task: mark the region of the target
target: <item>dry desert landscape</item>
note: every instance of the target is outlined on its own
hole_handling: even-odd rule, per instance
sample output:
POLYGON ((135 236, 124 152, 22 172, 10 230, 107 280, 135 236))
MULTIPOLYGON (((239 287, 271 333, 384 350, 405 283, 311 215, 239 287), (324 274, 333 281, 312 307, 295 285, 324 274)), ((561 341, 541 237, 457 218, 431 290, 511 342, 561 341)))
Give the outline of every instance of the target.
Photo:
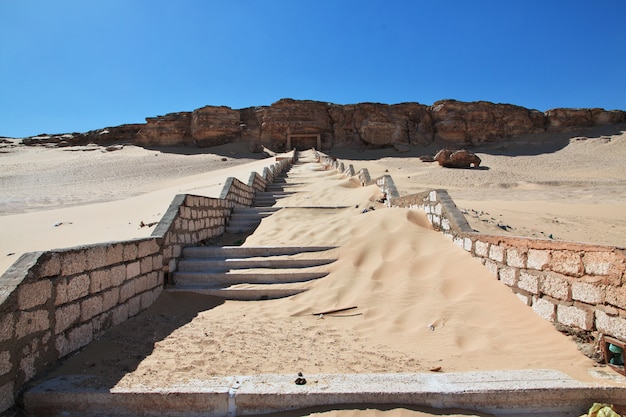
MULTIPOLYGON (((524 305, 478 262, 430 227, 423 212, 386 207, 375 201, 381 196, 376 186, 360 187, 357 181, 321 167, 306 152, 303 164, 292 167, 291 174, 303 180, 301 191, 283 201, 293 207, 266 218, 243 246, 296 245, 335 245, 336 262, 328 266, 329 276, 311 283, 309 291, 284 299, 253 302, 227 301, 200 295, 164 292, 152 307, 117 327, 65 362, 63 371, 93 375, 106 386, 158 385, 219 375, 419 372, 549 368, 559 370, 579 380, 590 380, 594 362, 579 352, 574 343, 524 305), (356 305, 351 314, 323 317, 313 313, 356 305), (349 206, 341 210, 309 210, 296 206, 331 205, 349 206), (377 209, 364 214, 357 206, 377 209)), ((265 161, 248 150, 244 141, 192 153, 179 149, 146 149, 129 145, 110 152, 98 145, 63 148, 22 146, 18 140, 5 140, 0 149, 0 260, 0 271, 4 271, 24 252, 150 235, 153 227, 144 225, 159 221, 175 194, 184 193, 217 197, 226 178, 233 175, 243 181, 265 161)), ((401 196, 440 187, 447 190, 474 229, 481 232, 626 246, 626 125, 609 131, 599 128, 568 134, 541 134, 472 149, 482 160, 481 169, 448 169, 419 160, 419 155, 436 153, 436 147, 412 147, 409 152, 339 148, 327 152, 358 169, 367 167, 372 178, 391 174, 401 196)), ((370 415, 429 415, 429 411, 402 408, 370 410, 370 415)))

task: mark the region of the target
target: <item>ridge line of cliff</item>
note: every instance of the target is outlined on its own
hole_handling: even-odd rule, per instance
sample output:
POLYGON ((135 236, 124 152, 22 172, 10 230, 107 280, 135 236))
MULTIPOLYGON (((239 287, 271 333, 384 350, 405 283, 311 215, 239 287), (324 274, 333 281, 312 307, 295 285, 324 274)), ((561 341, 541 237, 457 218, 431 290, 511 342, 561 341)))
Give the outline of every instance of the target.
MULTIPOLYGON (((323 150, 337 146, 363 146, 376 148, 401 144, 426 146, 436 141, 456 147, 475 146, 486 143, 497 143, 519 135, 548 132, 563 132, 587 127, 618 125, 626 122, 626 112, 621 110, 608 110, 597 108, 556 108, 544 112, 510 104, 498 104, 485 101, 465 102, 454 100, 440 100, 429 106, 414 102, 393 104, 363 103, 342 105, 310 100, 296 100, 286 98, 267 106, 232 109, 226 106, 206 106, 190 111, 170 113, 161 116, 147 117, 144 124, 128 124, 81 133, 34 136, 23 140, 27 145, 47 143, 66 145, 129 143, 141 146, 174 146, 205 147, 240 141, 250 141, 251 151, 261 151, 263 146, 279 151, 286 150, 288 135, 320 135, 323 150)), ((299 137, 300 147, 308 144, 306 137, 299 137)))

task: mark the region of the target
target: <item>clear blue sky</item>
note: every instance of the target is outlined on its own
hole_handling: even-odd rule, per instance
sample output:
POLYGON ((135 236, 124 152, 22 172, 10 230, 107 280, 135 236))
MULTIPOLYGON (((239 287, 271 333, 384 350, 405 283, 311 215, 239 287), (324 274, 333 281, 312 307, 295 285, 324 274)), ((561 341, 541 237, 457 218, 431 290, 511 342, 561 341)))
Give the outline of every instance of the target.
POLYGON ((281 98, 309 99, 343 104, 369 101, 393 104, 408 101, 430 104, 440 99, 479 100, 515 104, 544 111, 556 107, 597 107, 626 110, 626 0, 409 0, 405 1, 353 0, 168 0, 0 0, 0 135, 19 137, 44 133, 79 132, 126 123, 143 123, 144 118, 179 111, 189 111, 205 105, 224 105, 236 108, 271 104, 281 98))

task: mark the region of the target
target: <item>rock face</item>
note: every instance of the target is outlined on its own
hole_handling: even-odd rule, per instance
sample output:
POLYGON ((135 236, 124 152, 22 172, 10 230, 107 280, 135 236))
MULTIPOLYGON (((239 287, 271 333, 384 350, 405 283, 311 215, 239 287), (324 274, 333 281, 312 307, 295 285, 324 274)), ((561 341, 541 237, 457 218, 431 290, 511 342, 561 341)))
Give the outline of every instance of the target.
POLYGON ((290 99, 283 99, 269 106, 257 108, 255 112, 256 119, 260 125, 260 133, 258 140, 261 144, 271 149, 280 151, 285 150, 289 134, 302 134, 321 135, 322 148, 328 149, 332 146, 333 132, 327 104, 315 101, 298 101, 290 99))
POLYGON ((146 118, 146 124, 138 133, 134 143, 143 146, 190 146, 194 145, 193 141, 190 134, 190 128, 191 114, 187 112, 173 113, 152 118, 146 118))
POLYGON ((213 146, 233 141, 238 138, 241 128, 241 119, 239 111, 233 110, 225 106, 218 107, 206 106, 192 111, 191 120, 190 133, 197 146, 213 146))
POLYGON ((425 145, 431 142, 433 137, 432 122, 427 106, 416 103, 406 103, 394 105, 390 105, 375 103, 361 103, 353 105, 332 105, 329 109, 333 129, 335 145, 366 144, 376 147, 405 143, 421 144, 425 145))
POLYGON ((224 106, 219 107, 207 106, 190 112, 173 113, 152 118, 146 118, 147 123, 138 133, 134 142, 139 145, 146 146, 193 146, 200 147, 213 146, 233 141, 240 136, 241 126, 240 112, 224 106))
POLYGON ((526 133, 533 133, 545 131, 546 117, 542 112, 508 104, 497 104, 486 102, 475 102, 467 103, 451 100, 446 100, 434 103, 431 110, 435 134, 435 138, 444 142, 462 145, 476 145, 526 133))
POLYGON ((384 147, 393 146, 401 150, 410 145, 424 146, 436 142, 455 149, 491 142, 499 142, 518 135, 543 132, 559 132, 600 125, 612 125, 626 123, 626 112, 619 110, 560 108, 542 112, 508 104, 498 104, 487 102, 462 102, 454 100, 437 101, 431 106, 415 103, 388 104, 366 103, 344 105, 306 100, 282 99, 269 106, 252 107, 236 110, 223 106, 208 106, 189 112, 182 112, 147 118, 145 124, 127 125, 79 134, 61 135, 47 135, 62 143, 71 142, 109 144, 115 141, 147 146, 182 146, 205 147, 241 140, 250 142, 252 150, 261 151, 263 146, 278 151, 286 150, 290 135, 313 137, 319 136, 322 149, 326 150, 338 146, 384 147))
POLYGON ((448 168, 478 168, 481 162, 481 159, 473 153, 463 149, 455 151, 450 149, 442 149, 435 155, 434 159, 438 162, 440 166, 448 168))
POLYGON ((45 134, 23 139, 23 144, 28 145, 45 145, 58 147, 69 146, 80 146, 92 143, 103 145, 130 143, 134 141, 139 131, 145 125, 141 124, 127 124, 119 126, 105 128, 82 133, 53 134, 51 135, 45 134))
POLYGON ((607 111, 603 109, 573 109, 561 108, 546 111, 546 116, 549 122, 547 128, 551 131, 561 131, 573 128, 584 127, 589 127, 597 125, 607 125, 623 123, 626 121, 626 112, 622 111, 607 111))

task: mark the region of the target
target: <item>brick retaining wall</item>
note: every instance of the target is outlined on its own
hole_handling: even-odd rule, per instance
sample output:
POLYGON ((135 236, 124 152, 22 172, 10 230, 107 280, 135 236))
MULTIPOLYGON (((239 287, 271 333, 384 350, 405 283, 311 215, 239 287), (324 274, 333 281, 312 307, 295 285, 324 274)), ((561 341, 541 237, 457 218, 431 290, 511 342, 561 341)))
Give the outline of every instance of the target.
POLYGON ((291 158, 285 157, 263 170, 263 176, 253 173, 247 185, 234 178, 227 179, 219 199, 190 195, 177 195, 150 237, 24 254, 0 277, 0 413, 11 407, 25 383, 59 359, 85 346, 111 327, 124 321, 149 307, 162 292, 168 273, 173 271, 183 248, 222 234, 233 207, 250 206, 256 192, 264 190, 277 174, 289 166, 291 158))
POLYGON ((618 247, 530 238, 491 235, 474 232, 445 190, 432 190, 428 192, 390 200, 393 206, 419 208, 425 211, 434 228, 441 231, 456 244, 480 260, 490 272, 517 294, 519 298, 541 316, 554 323, 590 332, 597 338, 599 332, 626 342, 626 250, 618 247))
MULTIPOLYGON (((424 210, 432 226, 448 237, 457 245, 479 259, 494 276, 513 290, 520 300, 529 306, 539 315, 555 324, 583 331, 597 339, 601 333, 626 342, 626 249, 613 246, 483 234, 475 232, 445 190, 433 190, 400 197, 390 175, 386 175, 374 180, 386 196, 386 206, 414 208, 424 210)), ((318 154, 319 161, 335 170, 340 163, 334 158, 318 154)), ((373 182, 364 182, 360 175, 361 183, 365 187, 373 182)))

